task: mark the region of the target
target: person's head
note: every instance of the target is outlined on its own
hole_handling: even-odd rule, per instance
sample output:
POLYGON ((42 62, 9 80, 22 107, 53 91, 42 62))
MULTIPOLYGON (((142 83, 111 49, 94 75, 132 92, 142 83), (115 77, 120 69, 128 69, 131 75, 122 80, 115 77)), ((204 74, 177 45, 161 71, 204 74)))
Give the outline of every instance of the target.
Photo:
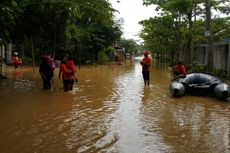
POLYGON ((67 61, 68 60, 68 56, 64 55, 62 59, 62 61, 67 61))
POLYGON ((16 52, 15 51, 13 55, 15 56, 18 56, 18 53, 16 52))
POLYGON ((182 61, 178 61, 177 64, 180 65, 184 63, 182 61))
POLYGON ((49 64, 49 60, 48 56, 42 56, 42 62, 49 64))
POLYGON ((62 58, 61 64, 62 63, 66 63, 68 59, 68 56, 66 55, 65 54, 62 58))
POLYGON ((73 60, 73 59, 70 55, 68 58, 68 61, 73 60))
POLYGON ((149 53, 146 49, 143 54, 144 54, 145 58, 146 57, 150 54, 149 53))

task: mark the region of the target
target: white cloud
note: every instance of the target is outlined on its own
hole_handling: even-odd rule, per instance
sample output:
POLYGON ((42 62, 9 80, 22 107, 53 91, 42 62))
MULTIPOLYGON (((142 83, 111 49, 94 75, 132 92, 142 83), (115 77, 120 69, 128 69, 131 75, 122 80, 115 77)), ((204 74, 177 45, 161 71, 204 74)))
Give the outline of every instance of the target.
POLYGON ((120 12, 121 13, 116 13, 116 17, 117 19, 122 18, 124 19, 123 32, 124 33, 123 37, 130 39, 140 40, 140 39, 138 35, 142 28, 142 26, 137 23, 142 20, 147 19, 150 17, 153 17, 157 15, 156 11, 155 10, 155 6, 152 5, 147 7, 142 5, 143 4, 143 0, 120 0, 119 4, 117 1, 119 0, 109 0, 114 8, 120 12))

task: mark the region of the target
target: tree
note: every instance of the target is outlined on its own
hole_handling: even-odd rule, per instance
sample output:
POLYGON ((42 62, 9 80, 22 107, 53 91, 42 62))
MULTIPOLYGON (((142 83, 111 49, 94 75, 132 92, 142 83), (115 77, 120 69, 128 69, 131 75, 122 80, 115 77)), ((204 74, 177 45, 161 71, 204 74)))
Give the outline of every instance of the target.
POLYGON ((211 11, 210 0, 205 0, 206 15, 206 19, 205 36, 207 37, 207 41, 208 55, 208 61, 207 65, 208 71, 209 73, 213 74, 213 64, 214 66, 213 59, 214 61, 213 52, 213 41, 212 36, 211 21, 211 11))
POLYGON ((17 46, 24 48, 26 56, 32 57, 31 56, 30 52, 26 52, 32 49, 28 44, 33 39, 35 50, 35 55, 38 59, 44 52, 51 52, 59 58, 66 53, 72 54, 77 59, 75 56, 84 56, 84 60, 97 60, 98 52, 105 49, 110 46, 111 46, 114 41, 120 38, 121 32, 119 25, 114 21, 113 14, 113 10, 110 3, 105 0, 97 0, 93 1, 89 0, 80 0, 76 1, 68 0, 35 0, 31 1, 25 1, 24 5, 21 6, 20 10, 23 10, 18 15, 9 37, 17 46))
POLYGON ((0 35, 1 43, 5 44, 10 41, 10 34, 12 30, 12 28, 15 24, 15 20, 16 20, 21 11, 20 5, 24 2, 23 1, 17 0, 1 0, 0 5, 0 15, 1 13, 0 22, 0 35))
MULTIPOLYGON (((177 32, 173 34, 177 40, 178 44, 175 49, 176 49, 175 53, 179 52, 180 53, 184 53, 184 59, 187 61, 192 61, 191 50, 193 50, 194 43, 195 44, 204 43, 205 38, 203 33, 200 33, 200 31, 204 31, 205 24, 203 24, 203 20, 207 20, 204 17, 206 16, 205 11, 203 4, 205 4, 205 0, 143 0, 144 5, 149 5, 154 4, 158 5, 157 10, 161 12, 162 16, 157 18, 161 18, 165 16, 171 15, 171 16, 173 20, 173 25, 174 25, 177 32), (197 20, 197 15, 199 18, 199 20, 197 20)), ((222 13, 229 13, 229 0, 221 0, 223 1, 215 0, 210 0, 209 5, 210 3, 210 16, 211 14, 211 10, 214 8, 217 12, 222 13)), ((152 29, 148 31, 147 35, 152 35, 151 33, 152 29)), ((209 29, 214 28, 211 24, 209 28, 209 29)), ((162 29, 163 25, 159 25, 160 29, 162 29)), ((157 45, 157 40, 160 38, 158 38, 154 41, 157 45)), ((168 38, 167 37, 163 37, 163 39, 167 40, 168 38)), ((209 58, 210 62, 213 61, 211 57, 209 58)), ((152 40, 156 39, 157 38, 155 36, 152 40)), ((147 31, 143 31, 144 34, 147 31)), ((224 29, 219 29, 221 31, 224 29)), ((217 27, 215 27, 217 30, 218 28, 217 27)), ((161 22, 159 21, 157 20, 157 22, 161 22)), ((211 66, 212 64, 208 65, 211 66)), ((212 31, 209 32, 212 33, 212 31)), ((212 20, 208 21, 209 22, 212 20)))
POLYGON ((186 61, 190 61, 191 59, 191 53, 193 41, 193 33, 194 29, 193 17, 197 14, 194 14, 194 13, 198 6, 202 1, 200 0, 166 0, 162 1, 154 0, 144 0, 144 4, 148 5, 153 4, 159 5, 158 10, 159 8, 164 11, 165 14, 171 14, 175 21, 176 19, 177 23, 177 28, 181 28, 180 25, 181 24, 180 22, 186 23, 187 24, 186 29, 184 27, 184 34, 186 35, 186 39, 184 39, 185 43, 185 45, 182 50, 184 50, 184 57, 186 61))
POLYGON ((137 51, 137 44, 135 40, 131 39, 120 38, 122 39, 119 41, 118 42, 119 46, 123 46, 121 47, 125 48, 125 53, 129 53, 131 55, 135 54, 137 51))
POLYGON ((140 35, 141 37, 144 41, 146 47, 151 50, 155 53, 160 54, 158 55, 169 53, 167 54, 171 54, 171 58, 173 59, 174 58, 174 54, 179 46, 180 45, 178 39, 180 37, 177 37, 178 32, 177 30, 176 23, 171 15, 167 15, 167 16, 151 18, 149 20, 145 20, 139 23, 144 26, 143 30, 140 35))

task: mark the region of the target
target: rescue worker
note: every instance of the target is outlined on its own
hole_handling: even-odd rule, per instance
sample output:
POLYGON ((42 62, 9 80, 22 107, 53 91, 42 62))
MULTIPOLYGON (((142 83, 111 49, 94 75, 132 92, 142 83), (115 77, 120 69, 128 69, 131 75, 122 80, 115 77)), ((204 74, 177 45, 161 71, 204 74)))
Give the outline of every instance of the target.
POLYGON ((62 62, 61 63, 59 71, 59 75, 58 78, 60 79, 62 75, 63 85, 63 87, 65 92, 68 91, 72 90, 73 89, 74 79, 74 70, 71 69, 67 62, 68 62, 68 57, 66 54, 63 58, 62 62))
POLYGON ((18 57, 18 53, 16 52, 15 51, 12 57, 11 61, 15 68, 15 69, 19 67, 18 66, 22 65, 22 59, 18 57))
POLYGON ((69 56, 67 63, 67 68, 73 71, 74 72, 73 76, 74 75, 75 82, 78 82, 78 80, 75 74, 76 74, 76 65, 75 67, 74 62, 69 56))
POLYGON ((50 63, 51 65, 50 61, 51 62, 49 58, 47 56, 43 56, 42 58, 42 62, 39 67, 39 72, 42 78, 43 82, 43 89, 51 89, 51 85, 52 79, 54 75, 54 71, 53 73, 54 69, 51 67, 50 63))
POLYGON ((173 81, 174 80, 178 78, 185 78, 187 74, 187 71, 185 67, 182 62, 183 61, 179 61, 174 68, 174 73, 173 71, 174 77, 173 81))
POLYGON ((150 57, 149 56, 148 57, 149 53, 148 51, 144 51, 144 57, 140 63, 142 66, 142 73, 144 81, 144 85, 146 86, 147 84, 149 87, 150 81, 150 68, 152 61, 150 57))

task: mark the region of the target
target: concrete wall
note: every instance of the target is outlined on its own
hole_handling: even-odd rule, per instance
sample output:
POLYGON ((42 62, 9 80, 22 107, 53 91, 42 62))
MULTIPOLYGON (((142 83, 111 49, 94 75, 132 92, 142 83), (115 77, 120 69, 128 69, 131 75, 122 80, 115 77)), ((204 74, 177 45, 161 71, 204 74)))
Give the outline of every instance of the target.
POLYGON ((5 64, 10 64, 11 63, 12 53, 12 44, 6 44, 8 45, 4 45, 0 46, 0 55, 3 59, 4 57, 4 61, 7 63, 5 64))
POLYGON ((12 44, 8 44, 7 46, 7 50, 6 59, 7 64, 10 64, 11 63, 12 53, 12 44))
MULTIPOLYGON (((214 51, 213 49, 214 55, 214 68, 223 70, 229 73, 230 73, 230 44, 228 43, 220 43, 218 44, 214 44, 214 51)), ((208 54, 207 45, 200 45, 195 47, 193 55, 194 55, 193 60, 200 64, 204 64, 207 65, 208 58, 208 54)))

